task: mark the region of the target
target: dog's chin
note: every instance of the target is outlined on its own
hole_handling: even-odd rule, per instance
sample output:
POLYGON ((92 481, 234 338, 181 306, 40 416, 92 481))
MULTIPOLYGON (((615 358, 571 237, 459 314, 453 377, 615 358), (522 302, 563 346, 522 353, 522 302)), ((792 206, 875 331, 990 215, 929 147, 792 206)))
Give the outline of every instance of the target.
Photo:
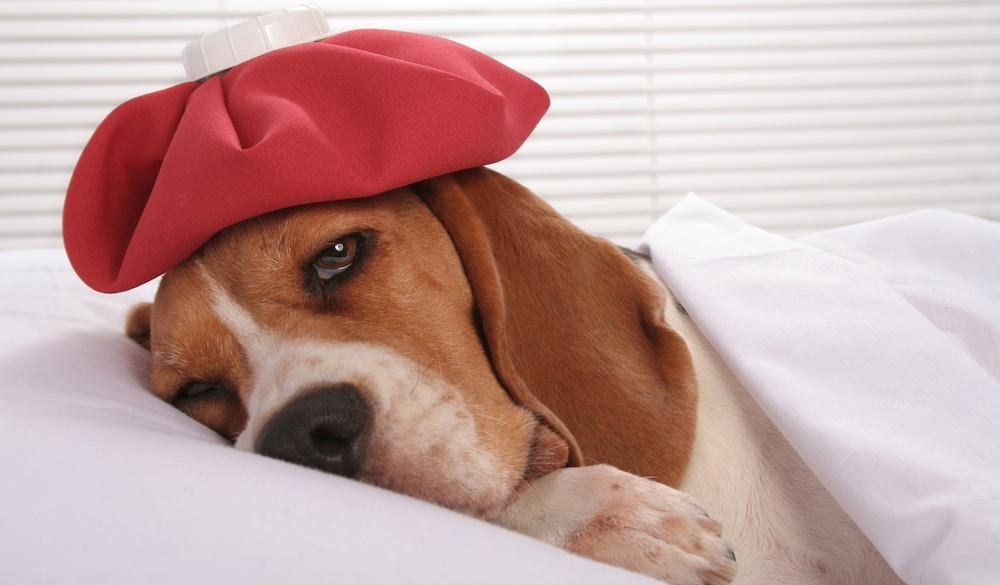
POLYGON ((543 424, 537 423, 529 443, 524 450, 527 454, 522 465, 516 469, 493 468, 493 473, 465 473, 446 481, 443 476, 430 477, 421 470, 435 467, 434 463, 413 465, 393 472, 381 471, 382 467, 376 462, 366 468, 358 479, 363 482, 437 504, 461 513, 489 521, 498 517, 511 502, 534 481, 556 470, 566 466, 569 456, 569 447, 565 440, 543 424))
POLYGON ((357 479, 362 482, 442 506, 457 512, 485 520, 491 520, 500 515, 512 499, 516 485, 505 490, 499 489, 485 494, 479 486, 472 486, 475 496, 464 492, 466 486, 458 484, 446 484, 414 485, 404 481, 399 477, 389 477, 382 475, 363 474, 357 479))
POLYGON ((364 482, 443 506, 452 510, 486 520, 493 519, 501 513, 518 489, 529 467, 531 434, 525 432, 519 465, 511 465, 487 444, 473 444, 458 442, 436 443, 426 448, 417 448, 418 456, 412 457, 413 453, 386 445, 379 445, 379 438, 375 436, 370 451, 370 459, 366 460, 358 479, 364 482))

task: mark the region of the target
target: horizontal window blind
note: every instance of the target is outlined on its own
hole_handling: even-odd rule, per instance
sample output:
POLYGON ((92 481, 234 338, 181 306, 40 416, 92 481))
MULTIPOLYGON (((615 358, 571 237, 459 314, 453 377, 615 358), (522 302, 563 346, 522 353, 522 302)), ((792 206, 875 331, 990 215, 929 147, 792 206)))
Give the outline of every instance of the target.
MULTIPOLYGON (((633 246, 644 229, 683 194, 692 190, 768 229, 791 235, 935 205, 1000 220, 1000 0, 724 0, 488 2, 484 0, 321 2, 335 31, 366 27, 401 29, 445 35, 490 54, 541 82, 553 97, 551 110, 520 153, 494 167, 524 182, 584 229, 633 246)), ((182 81, 179 51, 187 40, 230 23, 287 6, 282 1, 107 1, 34 0, 0 2, 0 248, 59 246, 60 208, 73 164, 90 133, 114 106, 128 98, 182 81)))

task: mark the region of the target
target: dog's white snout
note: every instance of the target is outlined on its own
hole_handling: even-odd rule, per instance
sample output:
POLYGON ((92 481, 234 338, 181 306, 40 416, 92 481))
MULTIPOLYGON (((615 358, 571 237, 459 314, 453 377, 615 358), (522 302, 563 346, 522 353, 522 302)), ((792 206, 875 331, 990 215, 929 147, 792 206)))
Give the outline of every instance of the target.
MULTIPOLYGON (((215 313, 243 348, 250 376, 249 384, 241 390, 248 415, 247 424, 235 443, 236 448, 253 452, 258 442, 272 443, 265 435, 271 421, 278 421, 285 411, 317 389, 340 385, 351 385, 364 405, 366 421, 360 436, 364 448, 356 454, 342 445, 335 444, 345 429, 339 424, 322 426, 292 440, 303 450, 345 451, 348 461, 333 465, 336 469, 367 482, 483 516, 495 515, 520 479, 521 470, 503 463, 497 451, 481 439, 475 413, 484 416, 479 405, 467 403, 464 393, 427 365, 417 363, 386 346, 358 341, 335 341, 308 339, 287 335, 259 322, 204 270, 203 275, 212 291, 215 313)), ((308 456, 292 455, 301 459, 322 456, 315 453, 308 456)), ((303 420, 310 420, 305 413, 297 414, 303 420)), ((529 415, 521 423, 531 423, 529 415)))

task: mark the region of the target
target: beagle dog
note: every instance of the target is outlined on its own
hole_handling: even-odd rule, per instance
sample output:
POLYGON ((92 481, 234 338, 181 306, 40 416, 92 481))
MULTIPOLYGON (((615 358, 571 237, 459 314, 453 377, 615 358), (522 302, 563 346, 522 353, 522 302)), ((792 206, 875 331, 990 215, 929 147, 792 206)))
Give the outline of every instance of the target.
POLYGON ((152 392, 244 449, 387 488, 493 522, 579 554, 680 585, 733 583, 739 557, 741 585, 850 585, 900 583, 891 570, 808 470, 644 263, 605 241, 580 231, 524 187, 497 172, 476 168, 434 178, 374 197, 301 206, 254 218, 222 231, 162 279, 154 303, 134 306, 127 319, 127 334, 152 352, 152 392))

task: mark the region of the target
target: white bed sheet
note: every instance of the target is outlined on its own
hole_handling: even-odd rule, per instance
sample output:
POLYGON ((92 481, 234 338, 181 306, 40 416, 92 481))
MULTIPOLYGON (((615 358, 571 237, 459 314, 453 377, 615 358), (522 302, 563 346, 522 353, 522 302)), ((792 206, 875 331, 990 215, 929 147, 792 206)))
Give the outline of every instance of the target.
POLYGON ((649 579, 590 561, 508 531, 426 503, 355 482, 232 449, 212 433, 146 392, 147 353, 121 334, 124 312, 133 302, 151 298, 151 287, 115 296, 98 295, 82 287, 60 251, 0 253, 0 583, 9 584, 260 584, 327 583, 350 584, 630 584, 653 583, 649 579))
POLYGON ((875 545, 901 578, 911 585, 985 585, 1000 582, 1000 224, 945 211, 924 211, 819 233, 794 241, 759 229, 693 195, 682 200, 646 233, 643 246, 652 254, 655 267, 720 354, 822 482, 875 545))

